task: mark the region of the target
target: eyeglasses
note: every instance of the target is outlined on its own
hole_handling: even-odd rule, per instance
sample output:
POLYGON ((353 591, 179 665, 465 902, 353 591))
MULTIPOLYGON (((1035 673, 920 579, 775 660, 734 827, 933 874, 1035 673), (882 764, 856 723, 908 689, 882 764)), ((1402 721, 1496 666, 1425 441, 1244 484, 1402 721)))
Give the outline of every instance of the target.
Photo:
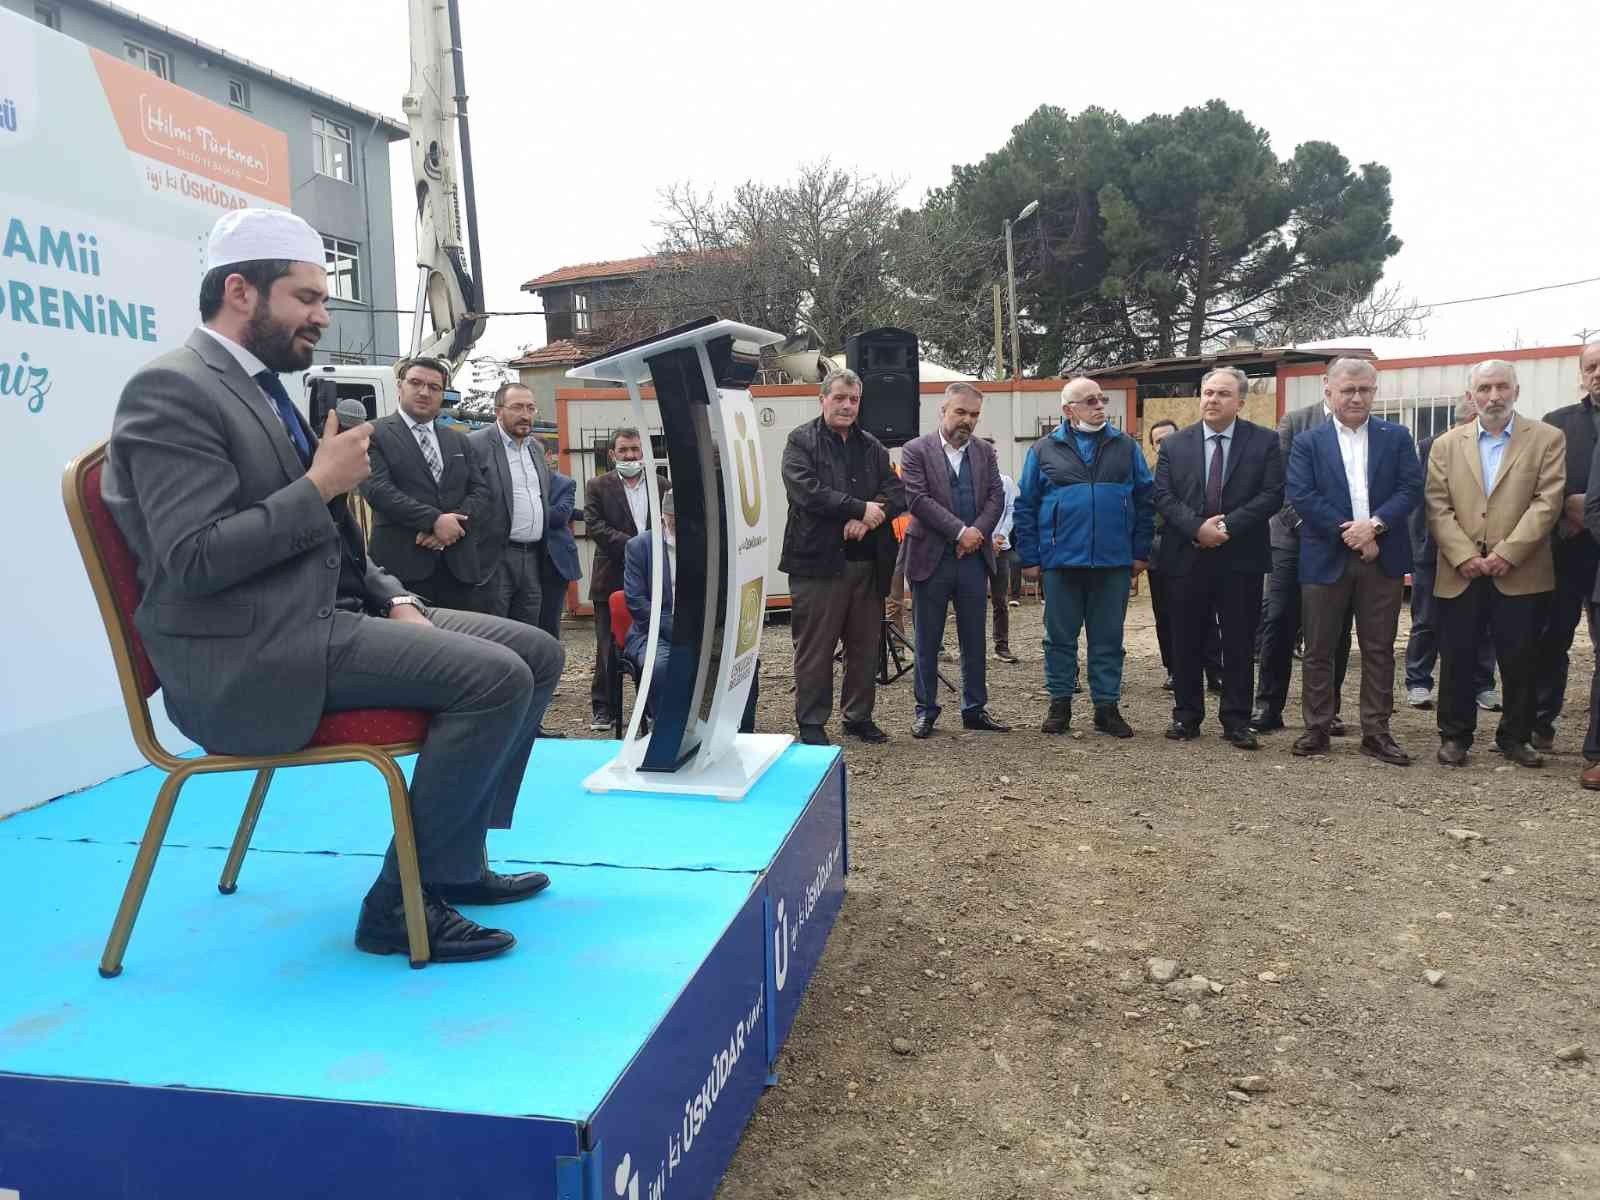
POLYGON ((402 380, 403 384, 413 390, 434 394, 442 395, 445 389, 441 384, 429 383, 411 379, 402 380))
POLYGON ((1077 404, 1089 407, 1104 407, 1108 403, 1107 398, 1103 395, 1096 395, 1092 396, 1082 397, 1070 402, 1070 403, 1077 404))

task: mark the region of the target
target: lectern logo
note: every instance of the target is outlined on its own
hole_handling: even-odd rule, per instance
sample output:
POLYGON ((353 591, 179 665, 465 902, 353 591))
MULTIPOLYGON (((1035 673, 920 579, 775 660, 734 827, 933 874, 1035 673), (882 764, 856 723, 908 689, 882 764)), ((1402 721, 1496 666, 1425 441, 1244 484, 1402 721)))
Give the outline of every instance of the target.
POLYGON ((632 1169, 631 1154, 625 1154, 614 1175, 614 1188, 616 1196, 628 1200, 640 1200, 640 1188, 638 1172, 632 1169))
POLYGON ((762 506, 761 484, 759 469, 759 446, 755 436, 747 434, 745 415, 737 412, 735 419, 737 442, 734 455, 736 462, 741 509, 746 525, 754 529, 760 519, 762 506))
POLYGON ((764 604, 764 577, 759 576, 743 585, 741 592, 739 621, 735 657, 741 656, 755 648, 760 638, 762 613, 764 604))

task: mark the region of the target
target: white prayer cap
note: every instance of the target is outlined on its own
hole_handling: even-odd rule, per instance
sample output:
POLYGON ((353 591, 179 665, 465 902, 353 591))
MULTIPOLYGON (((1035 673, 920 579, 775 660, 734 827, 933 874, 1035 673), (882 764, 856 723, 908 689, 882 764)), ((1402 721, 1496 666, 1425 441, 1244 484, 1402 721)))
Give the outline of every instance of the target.
POLYGON ((304 219, 290 212, 260 209, 240 209, 224 215, 213 226, 208 239, 205 269, 208 273, 215 268, 256 260, 284 260, 325 265, 324 247, 320 236, 304 219))

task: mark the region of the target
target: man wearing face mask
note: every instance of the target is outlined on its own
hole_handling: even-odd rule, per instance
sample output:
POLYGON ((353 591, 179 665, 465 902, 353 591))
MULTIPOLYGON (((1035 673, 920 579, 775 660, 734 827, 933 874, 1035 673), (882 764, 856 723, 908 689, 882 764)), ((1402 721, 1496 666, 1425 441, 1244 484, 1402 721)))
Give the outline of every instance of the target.
POLYGON ((610 593, 622 589, 625 551, 629 539, 649 527, 648 498, 640 431, 631 427, 621 427, 613 432, 610 451, 614 469, 588 481, 584 513, 586 532, 595 547, 591 578, 590 599, 595 616, 596 654, 591 690, 592 716, 591 729, 598 731, 609 728, 615 715, 609 711, 608 684, 613 647, 609 603, 610 593))
POLYGON ((1055 432, 1033 444, 1026 459, 1015 509, 1015 536, 1026 579, 1042 578, 1045 601, 1045 681, 1051 704, 1040 731, 1057 735, 1070 729, 1072 695, 1077 691, 1077 641, 1080 628, 1087 627, 1087 665, 1095 729, 1123 739, 1134 733, 1119 712, 1125 614, 1132 580, 1147 568, 1154 525, 1153 478, 1138 444, 1107 422, 1105 394, 1092 378, 1068 381, 1062 392, 1063 421, 1055 432))

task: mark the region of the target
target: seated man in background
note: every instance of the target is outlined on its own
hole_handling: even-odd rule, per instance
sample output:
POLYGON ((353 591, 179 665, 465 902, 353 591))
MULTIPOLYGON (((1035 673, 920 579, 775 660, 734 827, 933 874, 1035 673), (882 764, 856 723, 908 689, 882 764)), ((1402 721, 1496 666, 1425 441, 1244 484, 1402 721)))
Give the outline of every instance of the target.
MULTIPOLYGON (((641 678, 648 642, 652 610, 651 579, 655 538, 652 530, 647 529, 627 540, 624 556, 623 592, 632 622, 624 640, 623 654, 636 673, 636 678, 641 678)), ((673 589, 676 572, 676 528, 674 495, 669 490, 661 500, 662 531, 667 553, 663 568, 661 627, 658 640, 650 695, 646 697, 646 714, 654 718, 654 692, 664 674, 673 633, 673 589)), ((751 684, 739 732, 753 732, 755 709, 759 691, 759 663, 751 684)))

